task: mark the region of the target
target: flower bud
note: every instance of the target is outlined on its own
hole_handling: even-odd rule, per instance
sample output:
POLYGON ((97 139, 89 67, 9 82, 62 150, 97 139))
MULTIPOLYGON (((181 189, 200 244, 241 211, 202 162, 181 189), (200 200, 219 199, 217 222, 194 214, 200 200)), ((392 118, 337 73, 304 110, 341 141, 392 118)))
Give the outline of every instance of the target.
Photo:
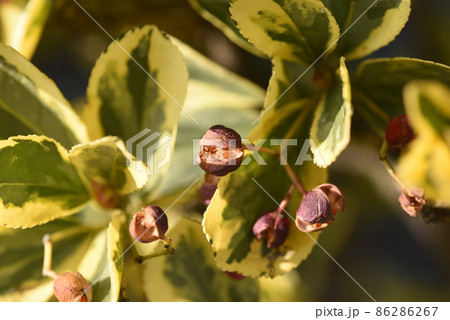
POLYGON ((92 292, 88 290, 91 286, 90 283, 86 281, 82 275, 78 272, 68 272, 58 276, 55 280, 53 287, 56 298, 61 302, 88 302, 92 301, 92 292))
POLYGON ((426 203, 424 196, 424 190, 421 188, 413 188, 409 189, 402 190, 398 200, 402 208, 409 216, 413 217, 417 217, 417 213, 421 211, 423 207, 426 203))
POLYGON ((221 178, 207 173, 205 175, 205 180, 203 184, 201 185, 200 190, 200 194, 204 203, 208 206, 211 202, 211 200, 217 188, 217 186, 221 178))
POLYGON ((338 211, 343 211, 345 206, 345 200, 340 190, 335 185, 329 184, 323 184, 316 187, 305 195, 301 202, 296 214, 296 224, 299 229, 304 232, 309 232, 321 230, 327 227, 334 219, 334 215, 336 215, 338 211))
POLYGON ((233 272, 225 271, 223 272, 229 277, 234 280, 242 280, 246 278, 247 277, 237 272, 233 272))
POLYGON ((387 126, 386 131, 385 138, 387 142, 390 149, 397 152, 401 151, 415 138, 415 134, 412 128, 406 115, 402 115, 390 121, 387 126))
POLYGON ((147 243, 152 242, 158 239, 162 239, 167 231, 168 225, 167 217, 164 212, 160 207, 156 206, 145 206, 140 211, 136 212, 129 226, 129 231, 132 237, 136 240, 143 243, 147 243))
POLYGON ((283 244, 287 238, 289 232, 290 224, 288 218, 281 214, 274 211, 267 211, 257 220, 253 226, 253 234, 257 240, 267 239, 267 248, 277 248, 283 244))
POLYGON ((220 125, 215 125, 209 129, 203 136, 200 141, 200 151, 197 157, 197 162, 204 171, 215 176, 223 176, 237 169, 241 165, 244 153, 242 147, 241 136, 235 131, 220 125))

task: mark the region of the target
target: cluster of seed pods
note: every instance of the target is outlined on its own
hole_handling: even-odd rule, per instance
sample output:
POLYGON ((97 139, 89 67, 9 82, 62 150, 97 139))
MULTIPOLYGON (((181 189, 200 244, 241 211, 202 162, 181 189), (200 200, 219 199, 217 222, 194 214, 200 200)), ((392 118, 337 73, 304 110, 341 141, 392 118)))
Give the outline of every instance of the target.
MULTIPOLYGON (((206 177, 200 191, 202 198, 206 205, 209 205, 218 183, 220 177, 236 170, 240 167, 244 154, 240 135, 232 129, 219 125, 215 125, 204 134, 200 141, 200 151, 197 157, 197 162, 206 173, 206 177)), ((331 224, 337 211, 343 211, 345 203, 342 193, 334 184, 322 184, 305 194, 296 213, 295 226, 303 232, 311 232, 321 230, 331 224)), ((267 248, 278 248, 287 240, 291 224, 285 208, 288 201, 284 201, 278 208, 264 212, 254 223, 252 229, 254 237, 258 240, 265 240, 267 248)))

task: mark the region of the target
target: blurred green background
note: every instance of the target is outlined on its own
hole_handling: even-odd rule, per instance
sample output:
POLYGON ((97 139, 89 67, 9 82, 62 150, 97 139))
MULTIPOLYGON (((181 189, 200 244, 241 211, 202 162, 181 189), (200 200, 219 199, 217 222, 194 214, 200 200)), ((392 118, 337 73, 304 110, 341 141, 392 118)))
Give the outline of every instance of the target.
MULTIPOLYGON (((378 301, 450 301, 450 226, 441 224, 425 224, 421 218, 412 219, 402 212, 397 202, 398 191, 378 159, 378 152, 381 142, 356 113, 352 125, 352 140, 350 145, 330 169, 330 182, 340 186, 346 197, 347 207, 334 224, 321 235, 318 243, 378 301)), ((78 1, 105 29, 114 38, 136 25, 155 24, 162 30, 184 41, 213 60, 265 88, 271 73, 270 61, 253 56, 232 43, 219 31, 192 9, 186 0, 147 0, 115 1, 100 0, 94 1, 78 1)), ((71 0, 55 0, 53 9, 32 62, 43 72, 53 79, 67 98, 79 106, 83 106, 89 73, 99 55, 112 40, 71 0)), ((412 13, 406 27, 393 43, 375 53, 370 57, 413 57, 450 65, 450 42, 448 38, 450 27, 450 0, 414 0, 412 4, 412 13)), ((298 290, 298 298, 307 301, 370 301, 370 299, 329 256, 316 246, 311 255, 297 270, 302 277, 298 290)), ((349 64, 350 73, 358 65, 357 61, 349 64)))

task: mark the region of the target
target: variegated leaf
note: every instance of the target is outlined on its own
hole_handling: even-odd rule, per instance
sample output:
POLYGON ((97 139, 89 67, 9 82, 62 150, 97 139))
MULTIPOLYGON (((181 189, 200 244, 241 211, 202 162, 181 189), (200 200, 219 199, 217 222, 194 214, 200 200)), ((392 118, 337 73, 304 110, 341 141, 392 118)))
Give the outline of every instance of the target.
POLYGON ((31 59, 39 41, 43 29, 51 10, 52 2, 47 0, 12 0, 0 2, 0 18, 1 42, 14 48, 28 59, 31 59))
POLYGON ((236 21, 241 33, 259 49, 271 57, 275 57, 304 64, 311 64, 325 52, 329 53, 334 49, 333 45, 339 37, 339 28, 333 16, 320 0, 235 0, 231 6, 232 19, 236 21))
POLYGON ((153 177, 148 181, 152 186, 157 185, 168 170, 168 165, 164 165, 170 157, 174 145, 178 122, 186 92, 188 76, 187 68, 181 54, 173 44, 169 38, 154 26, 144 26, 132 29, 115 42, 110 45, 97 61, 90 77, 87 93, 88 102, 84 111, 84 118, 92 137, 97 139, 107 135, 117 136, 127 142, 127 149, 140 160, 148 165, 149 173, 153 177))
POLYGON ((368 55, 393 41, 403 28, 408 19, 410 11, 411 0, 343 0, 339 1, 331 0, 323 0, 324 4, 329 8, 339 23, 343 35, 339 42, 338 52, 343 55, 348 59, 357 59, 368 55))
POLYGON ((11 136, 34 133, 40 135, 45 135, 56 140, 67 148, 79 143, 84 143, 88 141, 86 128, 52 80, 48 78, 15 50, 0 43, 0 80, 1 84, 0 91, 0 138, 5 139, 11 136))
POLYGON ((69 160, 67 150, 54 140, 41 136, 30 135, 26 137, 24 136, 12 137, 7 140, 0 141, 0 225, 15 228, 26 228, 45 223, 54 219, 74 214, 82 208, 89 199, 89 195, 76 170, 69 160))
POLYGON ((263 56, 263 54, 251 44, 240 34, 238 29, 233 21, 229 10, 232 0, 189 0, 191 6, 201 14, 203 18, 207 20, 220 30, 233 42, 249 52, 259 56, 263 56))
POLYGON ((143 270, 144 290, 147 298, 151 301, 258 301, 258 282, 253 279, 233 280, 216 267, 210 246, 205 238, 200 224, 182 217, 173 230, 168 235, 172 240, 176 251, 174 255, 154 258, 144 262, 143 270))
POLYGON ((117 295, 117 291, 116 274, 113 281, 111 277, 115 272, 110 269, 114 267, 110 261, 109 257, 112 252, 108 245, 108 229, 106 228, 89 235, 89 246, 80 260, 76 268, 92 286, 90 289, 92 291, 93 301, 100 302, 106 302, 117 301, 115 296, 111 295, 113 294, 117 295))
POLYGON ((351 118, 353 111, 351 103, 351 93, 349 77, 345 64, 345 60, 342 56, 339 69, 336 72, 336 79, 332 85, 321 98, 315 112, 310 134, 314 142, 312 146, 312 150, 314 154, 314 163, 321 167, 326 167, 336 160, 337 156, 345 149, 350 140, 350 132, 351 118))
POLYGON ((105 135, 112 135, 120 137, 125 141, 146 128, 165 134, 172 134, 176 126, 185 96, 188 76, 186 66, 180 53, 167 36, 162 33, 154 26, 145 26, 138 28, 134 28, 108 47, 98 60, 91 74, 87 93, 88 103, 85 109, 84 117, 92 138, 99 138, 105 135))
POLYGON ((87 144, 82 145, 78 145, 72 148, 69 155, 71 161, 75 166, 83 175, 89 184, 96 183, 107 186, 121 194, 129 194, 143 187, 147 181, 146 166, 133 158, 133 157, 126 149, 125 145, 121 139, 108 136, 87 144))
POLYGON ((90 244, 89 230, 71 222, 56 220, 43 225, 23 230, 0 227, 0 272, 4 275, 0 280, 0 301, 42 301, 55 300, 53 293, 53 279, 42 277, 42 272, 44 247, 41 240, 45 234, 53 234, 54 242, 52 260, 52 268, 58 273, 77 270, 77 266, 90 244))
POLYGON ((448 105, 450 98, 450 87, 438 82, 428 81, 419 81, 406 84, 404 94, 406 111, 417 137, 411 144, 406 152, 401 156, 398 166, 398 175, 407 186, 415 186, 423 188, 427 197, 432 200, 450 206, 450 153, 450 112, 448 105))
POLYGON ((272 108, 276 109, 283 106, 291 101, 300 99, 311 94, 311 83, 308 83, 308 80, 306 76, 298 78, 300 76, 306 71, 305 68, 295 63, 277 58, 272 58, 272 75, 269 81, 266 98, 264 105, 264 109, 272 108), (297 83, 293 86, 294 80, 297 83))
POLYGON ((386 126, 389 120, 405 113, 403 106, 402 90, 405 84, 410 81, 422 79, 437 80, 450 85, 450 68, 446 65, 418 59, 408 58, 385 58, 364 61, 359 67, 355 75, 352 88, 353 98, 353 102, 355 109, 362 113, 366 119, 374 128, 380 136, 384 137, 386 126))
POLYGON ((107 258, 110 277, 111 286, 110 295, 110 301, 119 301, 121 286, 122 275, 124 267, 123 248, 123 241, 122 232, 123 226, 126 220, 125 216, 121 212, 117 212, 113 214, 113 215, 107 231, 108 247, 108 254, 107 258))

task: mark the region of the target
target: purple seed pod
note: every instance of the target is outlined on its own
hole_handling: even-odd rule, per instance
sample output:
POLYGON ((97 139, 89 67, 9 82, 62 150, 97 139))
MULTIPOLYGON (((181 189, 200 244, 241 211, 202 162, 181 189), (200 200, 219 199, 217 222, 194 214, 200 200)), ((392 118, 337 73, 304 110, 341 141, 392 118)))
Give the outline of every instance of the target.
POLYGON ((343 211, 345 206, 345 200, 340 190, 335 185, 329 184, 323 184, 316 187, 305 195, 302 200, 296 215, 296 224, 299 229, 304 232, 309 232, 321 230, 325 228, 333 222, 334 218, 338 211, 343 211))
POLYGON ((140 211, 136 212, 129 226, 129 231, 132 237, 136 240, 143 243, 147 243, 155 241, 155 240, 164 238, 164 236, 168 229, 168 222, 167 217, 164 212, 160 207, 156 206, 145 206, 140 211))
POLYGON ((241 165, 244 154, 240 135, 235 131, 220 125, 215 125, 209 129, 203 136, 200 141, 200 151, 197 157, 197 162, 204 171, 212 175, 219 176, 223 176, 237 169, 241 165))
POLYGON ((267 239, 267 248, 277 248, 283 244, 287 238, 289 233, 290 223, 287 217, 275 211, 267 211, 257 220, 253 226, 253 234, 257 240, 267 239))
POLYGON ((337 212, 341 212, 344 210, 345 206, 345 199, 342 193, 338 187, 332 184, 326 183, 327 184, 322 184, 316 187, 316 188, 321 190, 325 193, 328 198, 330 202, 332 207, 333 215, 337 215, 337 212))

